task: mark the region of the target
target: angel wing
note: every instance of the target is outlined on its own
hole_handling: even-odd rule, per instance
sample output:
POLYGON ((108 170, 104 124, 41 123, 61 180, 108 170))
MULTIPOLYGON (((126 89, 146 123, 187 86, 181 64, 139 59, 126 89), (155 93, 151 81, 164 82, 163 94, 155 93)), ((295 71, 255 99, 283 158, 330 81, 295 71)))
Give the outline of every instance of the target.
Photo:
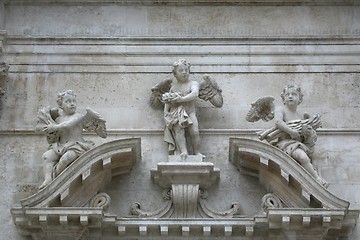
POLYGON ((273 102, 275 98, 267 96, 269 97, 263 97, 258 99, 258 100, 251 104, 251 107, 249 111, 246 116, 246 120, 249 122, 255 122, 260 120, 261 119, 264 121, 268 121, 273 119, 274 117, 274 110, 275 106, 273 102))
POLYGON ((199 92, 199 98, 200 98, 206 101, 210 101, 210 103, 214 106, 219 108, 222 107, 223 103, 222 91, 214 79, 213 79, 207 74, 203 74, 203 79, 200 83, 199 92))
POLYGON ((169 92, 171 87, 172 81, 171 79, 166 79, 158 83, 153 87, 151 89, 152 93, 150 97, 150 102, 151 106, 155 107, 159 107, 163 105, 162 100, 162 95, 165 93, 169 92))
POLYGON ((107 138, 106 123, 105 125, 106 121, 100 116, 101 115, 90 108, 87 108, 86 110, 87 112, 84 117, 83 124, 84 127, 83 128, 88 131, 92 131, 96 132, 97 135, 103 138, 107 138))
POLYGON ((38 121, 35 127, 35 130, 41 132, 45 133, 47 138, 48 143, 51 144, 57 142, 57 141, 59 137, 58 132, 48 133, 44 132, 44 127, 51 123, 55 125, 55 120, 59 115, 59 109, 57 108, 50 108, 50 105, 46 107, 40 108, 38 111, 37 118, 38 116, 38 121))

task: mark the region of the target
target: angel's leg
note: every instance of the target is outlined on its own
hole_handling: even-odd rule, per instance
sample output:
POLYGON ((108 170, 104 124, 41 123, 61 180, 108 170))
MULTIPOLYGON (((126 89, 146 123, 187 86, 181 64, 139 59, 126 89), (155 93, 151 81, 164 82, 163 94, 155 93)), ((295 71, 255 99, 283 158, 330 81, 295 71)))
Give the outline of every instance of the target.
POLYGON ((191 112, 193 113, 189 114, 190 117, 193 123, 194 124, 189 125, 189 127, 188 128, 194 152, 195 155, 200 155, 200 139, 198 125, 198 121, 196 117, 195 112, 191 112))
POLYGON ((52 180, 52 171, 55 164, 59 159, 59 156, 51 149, 44 153, 42 157, 44 161, 44 163, 43 170, 45 179, 43 183, 40 185, 39 189, 41 189, 47 186, 52 180))
POLYGON ((78 157, 78 155, 75 151, 71 150, 69 150, 61 157, 58 163, 55 168, 55 176, 59 175, 62 171, 78 157))
POLYGON ((324 179, 320 177, 318 173, 312 164, 310 159, 306 153, 301 149, 297 149, 292 153, 292 157, 300 163, 317 181, 325 187, 329 186, 328 185, 328 184, 324 179))
POLYGON ((177 125, 175 126, 174 127, 175 137, 176 145, 179 149, 180 155, 183 157, 181 158, 186 158, 186 157, 188 154, 186 143, 185 133, 185 129, 181 128, 181 127, 177 125))

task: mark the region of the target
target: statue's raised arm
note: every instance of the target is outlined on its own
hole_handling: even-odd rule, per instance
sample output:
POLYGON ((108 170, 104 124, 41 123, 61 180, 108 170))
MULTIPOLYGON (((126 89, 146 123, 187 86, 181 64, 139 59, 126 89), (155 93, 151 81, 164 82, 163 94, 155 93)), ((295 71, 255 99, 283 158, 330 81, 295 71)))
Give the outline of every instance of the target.
POLYGON ((50 146, 48 150, 43 154, 44 166, 43 168, 45 179, 40 188, 41 189, 46 186, 69 165, 87 150, 94 146, 93 142, 84 140, 83 135, 83 130, 93 131, 103 138, 107 137, 105 121, 98 113, 87 107, 86 113, 83 114, 76 112, 77 108, 76 97, 75 93, 71 89, 58 94, 58 108, 53 108, 47 107, 41 108, 38 112, 38 121, 35 130, 44 133, 50 146))

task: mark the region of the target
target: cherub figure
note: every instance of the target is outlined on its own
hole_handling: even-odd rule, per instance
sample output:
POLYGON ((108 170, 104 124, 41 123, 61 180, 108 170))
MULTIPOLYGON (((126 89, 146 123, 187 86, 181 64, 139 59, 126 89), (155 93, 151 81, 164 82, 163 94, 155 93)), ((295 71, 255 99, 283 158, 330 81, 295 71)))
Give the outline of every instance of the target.
POLYGON ((164 104, 164 114, 165 126, 164 139, 169 145, 169 150, 170 154, 180 155, 182 159, 185 159, 189 153, 187 146, 185 129, 189 130, 188 131, 193 149, 193 154, 203 156, 200 151, 200 146, 199 127, 198 120, 196 116, 195 100, 199 97, 205 100, 209 100, 215 107, 221 107, 223 102, 220 88, 218 86, 215 81, 211 79, 208 75, 204 75, 204 80, 200 83, 189 79, 190 69, 190 63, 183 59, 180 59, 173 64, 173 74, 177 81, 174 83, 169 79, 162 81, 152 88, 151 105, 155 106, 164 104))
MULTIPOLYGON (((274 116, 275 122, 275 127, 261 132, 259 136, 260 141, 264 139, 272 143, 292 157, 303 167, 321 184, 327 188, 328 184, 323 178, 322 179, 314 167, 309 156, 313 152, 313 148, 317 139, 316 131, 315 130, 321 126, 320 117, 317 115, 313 117, 306 113, 300 113, 297 108, 303 99, 303 95, 301 91, 301 88, 296 85, 289 85, 284 87, 281 96, 284 106, 275 109, 275 112, 271 112, 275 107, 268 107, 267 111, 260 113, 263 115, 274 116)), ((273 105, 272 100, 268 98, 266 103, 264 102, 267 106, 273 105)), ((254 110, 252 108, 248 115, 254 110)), ((259 106, 259 111, 261 111, 259 106)))
POLYGON ((90 141, 84 141, 82 129, 95 131, 100 137, 107 138, 105 120, 102 119, 99 114, 87 107, 87 113, 83 114, 76 112, 77 108, 76 97, 75 93, 71 89, 63 92, 58 93, 57 103, 59 108, 54 108, 46 107, 39 110, 38 115, 38 122, 35 130, 43 132, 47 135, 47 139, 50 145, 48 150, 43 155, 44 165, 43 169, 45 178, 39 189, 46 187, 50 182, 83 153, 93 147, 94 143, 90 141))

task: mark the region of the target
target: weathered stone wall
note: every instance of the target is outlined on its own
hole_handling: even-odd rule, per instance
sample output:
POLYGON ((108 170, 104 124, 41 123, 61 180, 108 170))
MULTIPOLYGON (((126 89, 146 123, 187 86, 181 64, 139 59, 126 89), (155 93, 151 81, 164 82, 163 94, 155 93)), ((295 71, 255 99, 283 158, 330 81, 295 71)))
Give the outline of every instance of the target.
POLYGON ((10 35, 70 36, 86 36, 90 35, 105 36, 155 36, 182 37, 186 36, 229 37, 251 37, 272 36, 276 37, 289 36, 317 36, 326 35, 359 34, 359 28, 358 24, 359 16, 358 6, 281 6, 231 6, 213 5, 209 6, 192 4, 176 6, 153 5, 111 4, 96 3, 90 4, 78 4, 74 3, 62 4, 55 3, 49 4, 25 4, 29 1, 9 1, 6 8, 6 29, 10 35))
MULTIPOLYGON (((166 161, 166 145, 162 140, 162 111, 152 109, 149 105, 150 88, 158 82, 171 76, 171 64, 179 58, 186 58, 192 65, 191 78, 201 80, 202 74, 207 73, 214 77, 223 90, 224 106, 218 110, 202 100, 197 101, 201 133, 202 152, 221 170, 220 183, 211 190, 214 194, 211 202, 215 208, 226 209, 234 201, 240 202, 242 213, 252 214, 258 209, 264 190, 254 179, 243 178, 228 161, 229 137, 239 137, 256 138, 255 132, 274 123, 249 123, 244 120, 252 102, 262 96, 275 96, 277 105, 281 104, 280 92, 286 83, 297 83, 303 88, 304 98, 301 109, 310 113, 322 114, 323 128, 319 132, 314 161, 320 172, 330 184, 329 190, 349 202, 352 209, 360 209, 360 182, 357 177, 360 173, 359 153, 360 147, 360 82, 359 77, 360 63, 360 6, 328 4, 294 6, 287 4, 280 6, 210 4, 154 5, 146 1, 135 4, 86 2, 18 1, 9 1, 0 5, 0 29, 6 30, 7 36, 2 48, 2 58, 10 67, 6 78, 0 82, 7 93, 1 98, 0 129, 1 154, 0 183, 3 194, 0 219, 3 223, 0 228, 4 239, 26 239, 19 236, 11 220, 9 209, 18 205, 19 200, 35 192, 43 179, 41 155, 47 148, 45 137, 33 132, 38 107, 50 105, 55 106, 57 92, 72 88, 77 94, 79 111, 84 111, 85 107, 90 106, 99 112, 107 121, 109 136, 107 140, 99 139, 91 134, 85 135, 99 144, 116 138, 142 137, 142 160, 129 176, 115 179, 107 189, 112 198, 128 204, 111 205, 118 214, 126 214, 133 201, 140 201, 145 209, 161 204, 161 190, 150 181, 150 169, 156 166, 157 162, 166 161)), ((357 229, 353 239, 357 239, 360 233, 357 229)))

